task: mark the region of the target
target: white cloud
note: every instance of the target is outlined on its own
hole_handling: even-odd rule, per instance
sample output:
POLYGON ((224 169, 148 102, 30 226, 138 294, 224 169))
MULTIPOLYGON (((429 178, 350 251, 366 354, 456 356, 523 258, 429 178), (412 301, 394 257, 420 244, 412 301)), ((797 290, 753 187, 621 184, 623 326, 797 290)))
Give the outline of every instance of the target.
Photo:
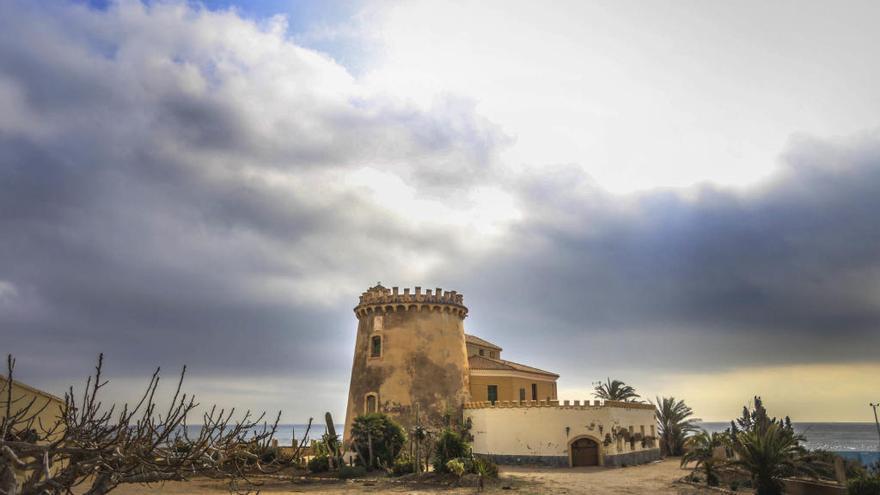
POLYGON ((705 180, 728 185, 751 184, 773 172, 779 148, 791 133, 802 131, 817 135, 846 134, 879 125, 880 102, 873 84, 880 72, 872 61, 880 36, 868 21, 880 14, 877 3, 855 2, 848 7, 813 2, 792 9, 788 4, 679 2, 555 2, 551 4, 502 1, 474 2, 379 2, 368 9, 384 51, 364 79, 373 87, 428 104, 436 95, 450 92, 476 99, 478 110, 517 139, 502 155, 508 166, 540 169, 548 164, 577 164, 607 189, 619 192, 663 186, 682 186, 705 180))

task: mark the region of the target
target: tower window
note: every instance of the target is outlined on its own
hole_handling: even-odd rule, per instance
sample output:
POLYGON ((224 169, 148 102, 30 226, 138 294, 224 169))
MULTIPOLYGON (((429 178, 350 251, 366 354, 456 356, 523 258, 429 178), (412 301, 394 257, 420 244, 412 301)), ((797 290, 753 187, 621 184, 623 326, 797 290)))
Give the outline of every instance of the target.
POLYGON ((381 336, 373 336, 371 339, 371 352, 370 356, 374 358, 381 356, 382 352, 382 340, 381 336))
POLYGON ((377 401, 377 395, 373 393, 366 395, 365 413, 369 414, 378 412, 377 401))

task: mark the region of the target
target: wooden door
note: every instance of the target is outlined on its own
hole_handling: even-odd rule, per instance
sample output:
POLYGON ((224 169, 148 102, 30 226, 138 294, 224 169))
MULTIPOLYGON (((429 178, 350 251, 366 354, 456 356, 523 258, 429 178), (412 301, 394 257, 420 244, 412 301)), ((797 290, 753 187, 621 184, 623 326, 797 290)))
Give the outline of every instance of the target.
POLYGON ((599 463, 599 452, 598 445, 594 440, 583 438, 571 443, 572 467, 585 466, 597 466, 599 463))

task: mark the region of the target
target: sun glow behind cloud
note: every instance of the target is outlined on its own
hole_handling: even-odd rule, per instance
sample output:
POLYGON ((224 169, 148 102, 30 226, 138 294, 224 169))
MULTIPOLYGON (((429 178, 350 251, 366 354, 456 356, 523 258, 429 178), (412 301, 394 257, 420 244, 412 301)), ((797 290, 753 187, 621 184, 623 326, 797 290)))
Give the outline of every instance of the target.
POLYGON ((551 163, 576 163, 608 190, 618 192, 709 182, 728 185, 748 185, 768 176, 776 166, 780 146, 793 132, 850 133, 875 124, 880 100, 863 98, 872 77, 880 76, 880 68, 861 63, 871 59, 870 42, 861 33, 870 32, 865 15, 836 9, 833 15, 818 5, 741 4, 610 2, 555 2, 551 5, 531 2, 377 2, 370 10, 373 36, 384 50, 363 78, 370 85, 427 105, 439 94, 452 93, 474 98, 478 110, 517 139, 502 155, 507 168, 540 168, 551 163), (797 26, 779 30, 777 25, 790 22, 792 8, 797 10, 797 26), (853 94, 843 87, 857 88, 853 94))

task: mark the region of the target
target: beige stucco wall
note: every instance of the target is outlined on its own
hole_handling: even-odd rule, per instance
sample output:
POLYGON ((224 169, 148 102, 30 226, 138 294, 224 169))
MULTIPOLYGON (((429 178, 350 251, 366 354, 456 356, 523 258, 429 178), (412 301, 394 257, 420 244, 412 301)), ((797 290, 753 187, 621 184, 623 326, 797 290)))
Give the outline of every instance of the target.
MULTIPOLYGON (((42 409, 33 421, 32 428, 42 435, 44 433, 40 425, 46 429, 52 428, 60 418, 63 401, 59 398, 47 393, 21 383, 14 381, 12 385, 12 401, 11 414, 14 415, 26 407, 33 400, 33 404, 30 409, 32 414, 42 409)), ((7 377, 0 377, 0 419, 6 418, 7 390, 7 377)), ((63 433, 60 429, 57 434, 63 433)))
POLYGON ((345 425, 346 439, 354 417, 365 413, 366 394, 375 393, 378 397, 379 410, 388 414, 408 428, 413 421, 413 405, 418 403, 422 423, 439 425, 447 411, 457 416, 462 404, 469 400, 469 376, 462 313, 444 305, 424 306, 416 307, 397 306, 359 317, 345 425), (370 357, 370 338, 375 335, 381 335, 383 343, 381 358, 370 357))
POLYGON ((464 415, 472 422, 473 450, 476 454, 515 456, 569 457, 569 444, 580 438, 589 438, 599 443, 600 465, 609 456, 657 449, 654 447, 642 447, 641 442, 635 442, 635 449, 629 443, 612 440, 608 446, 604 444, 606 435, 620 427, 628 428, 632 425, 634 433, 640 433, 643 426, 647 435, 651 435, 651 426, 656 427, 653 409, 603 406, 593 407, 538 406, 534 407, 502 407, 465 408, 464 415))
POLYGON ((557 398, 555 381, 537 377, 529 378, 521 376, 480 376, 472 372, 470 378, 470 393, 472 401, 488 401, 488 385, 498 385, 498 401, 518 401, 520 388, 526 389, 526 400, 532 400, 531 389, 532 383, 537 384, 538 393, 537 400, 553 400, 557 398))

